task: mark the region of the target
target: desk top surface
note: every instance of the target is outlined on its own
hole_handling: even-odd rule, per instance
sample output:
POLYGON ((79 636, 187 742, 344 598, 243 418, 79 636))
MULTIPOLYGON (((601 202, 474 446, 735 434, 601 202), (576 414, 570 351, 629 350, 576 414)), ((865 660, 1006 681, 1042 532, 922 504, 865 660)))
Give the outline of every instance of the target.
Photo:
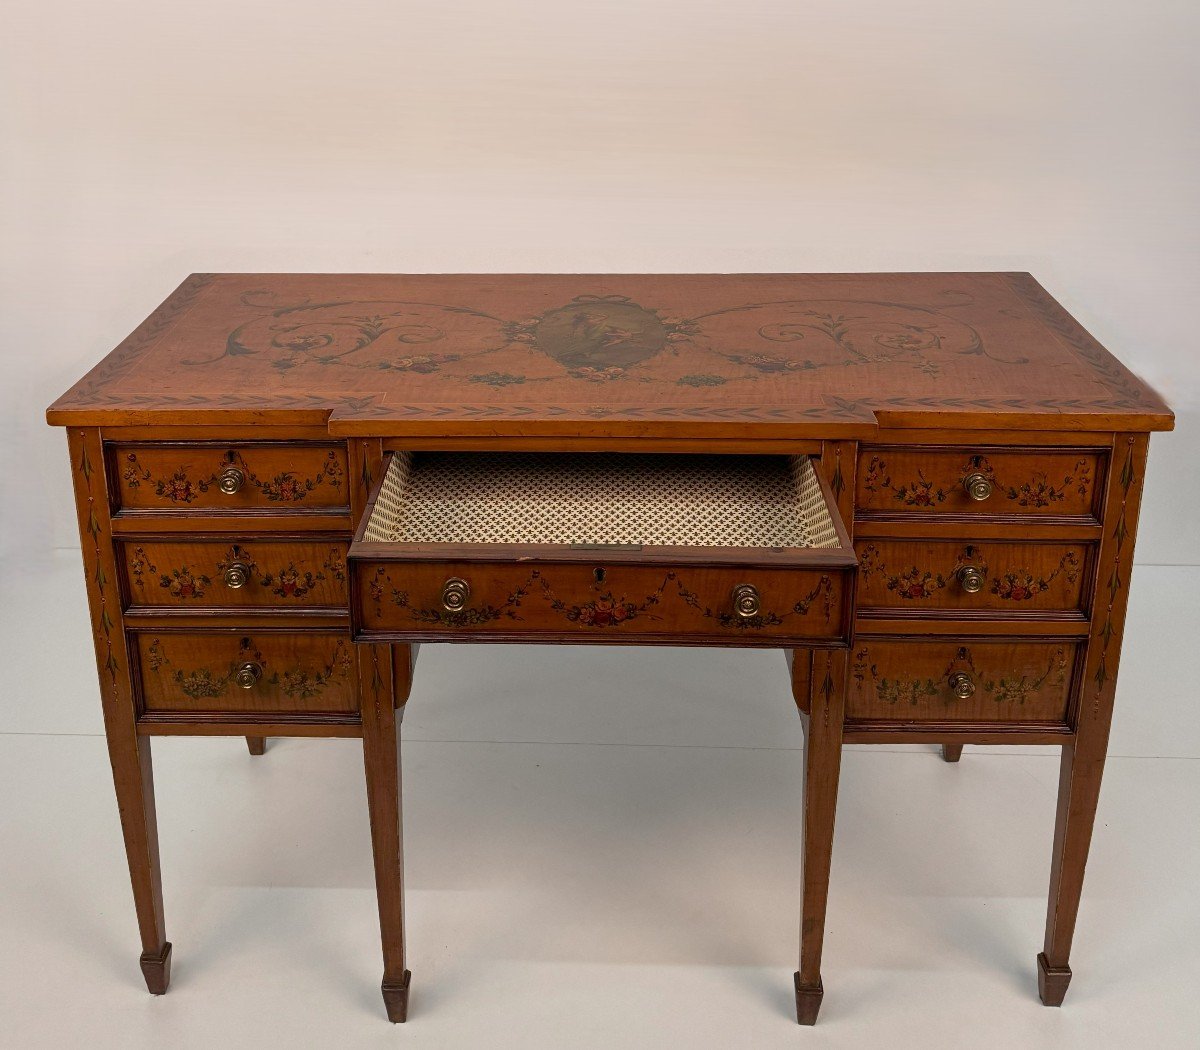
POLYGON ((903 273, 826 275, 192 275, 129 337, 49 409, 48 420, 56 425, 327 424, 333 434, 440 437, 755 438, 869 437, 876 427, 1170 430, 1172 416, 1159 396, 1106 351, 1027 273, 903 273))

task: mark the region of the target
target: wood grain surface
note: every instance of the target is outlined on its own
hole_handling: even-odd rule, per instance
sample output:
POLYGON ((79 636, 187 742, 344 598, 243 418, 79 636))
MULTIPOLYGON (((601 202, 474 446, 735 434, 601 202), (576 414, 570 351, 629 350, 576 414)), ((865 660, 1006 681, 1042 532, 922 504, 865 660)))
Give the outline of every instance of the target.
POLYGON ((1049 642, 1029 640, 982 641, 978 639, 886 640, 857 638, 851 660, 847 719, 985 723, 1026 722, 1066 722, 1078 648, 1070 639, 1049 642), (960 699, 951 689, 950 676, 957 673, 967 674, 975 689, 972 696, 960 699))
POLYGON ((1095 521, 1104 461, 1099 453, 1080 449, 1009 450, 970 446, 952 449, 897 447, 864 447, 857 477, 857 508, 865 514, 907 517, 935 517, 965 515, 975 518, 1051 517, 1095 521), (973 474, 982 474, 992 485, 992 493, 982 501, 970 498, 963 482, 973 474))
POLYGON ((190 442, 136 445, 116 443, 109 447, 116 505, 124 510, 154 510, 173 514, 255 512, 291 514, 313 510, 349 510, 346 451, 342 445, 308 445, 300 442, 228 445, 223 443, 190 442), (230 468, 242 479, 238 491, 228 494, 219 485, 221 473, 230 468))
POLYGON ((402 563, 351 561, 355 577, 354 620, 361 640, 442 640, 549 641, 581 643, 673 642, 778 647, 792 642, 829 643, 848 638, 850 610, 849 567, 823 567, 811 569, 717 568, 692 565, 645 567, 606 563, 600 551, 594 560, 577 564, 529 560, 511 564, 461 561, 406 561, 402 563), (745 619, 734 614, 732 591, 738 584, 750 584, 759 591, 762 612, 745 619), (463 579, 471 590, 465 609, 451 613, 442 606, 442 589, 449 579, 463 579))
POLYGON ((144 708, 148 715, 163 712, 231 712, 322 713, 355 712, 359 709, 353 666, 353 645, 345 632, 277 632, 263 629, 250 632, 157 631, 135 634, 144 708), (258 678, 248 689, 239 685, 236 672, 246 664, 258 667, 258 678))
POLYGON ((1085 607, 1085 590, 1090 546, 1080 543, 881 539, 858 540, 855 547, 859 557, 858 608, 874 615, 941 615, 958 616, 980 614, 1027 617, 1034 614, 1073 612, 1081 617, 1085 607), (965 586, 972 574, 978 574, 981 589, 973 593, 965 586))
POLYGON ((348 602, 347 541, 340 539, 206 538, 182 537, 178 539, 149 538, 120 544, 120 562, 131 609, 168 608, 183 611, 250 609, 272 609, 283 612, 299 609, 322 609, 344 612, 348 602), (230 585, 240 579, 245 581, 239 586, 230 585))

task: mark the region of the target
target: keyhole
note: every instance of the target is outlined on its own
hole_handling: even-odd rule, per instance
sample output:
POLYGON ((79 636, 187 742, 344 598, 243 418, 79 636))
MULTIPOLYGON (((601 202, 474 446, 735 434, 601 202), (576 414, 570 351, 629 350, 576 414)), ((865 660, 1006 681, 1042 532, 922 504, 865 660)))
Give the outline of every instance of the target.
POLYGON ((606 574, 606 569, 599 567, 593 569, 594 580, 597 585, 601 585, 605 582, 606 574))

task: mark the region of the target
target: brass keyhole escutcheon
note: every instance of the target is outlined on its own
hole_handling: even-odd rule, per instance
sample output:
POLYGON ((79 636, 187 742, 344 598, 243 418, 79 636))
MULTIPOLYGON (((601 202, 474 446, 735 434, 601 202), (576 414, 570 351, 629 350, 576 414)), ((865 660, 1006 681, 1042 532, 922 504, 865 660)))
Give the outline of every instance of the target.
POLYGON ((599 586, 604 584, 606 579, 606 570, 600 566, 593 569, 593 576, 595 584, 599 586))
POLYGON ((463 579, 455 577, 447 580, 444 584, 441 597, 443 608, 452 613, 461 611, 465 608, 470 592, 469 584, 463 579))
POLYGON ((255 687, 262 675, 262 669, 259 664, 252 662, 247 662, 240 665, 235 676, 237 685, 244 689, 249 690, 255 687))
POLYGON ((761 609, 761 602, 759 593, 753 585, 745 583, 734 587, 732 593, 732 601, 735 614, 743 620, 748 620, 758 615, 761 609))
POLYGON ((237 466, 227 465, 221 472, 218 478, 218 487, 223 494, 230 495, 238 493, 244 485, 245 475, 237 466))
POLYGON ((974 682, 969 674, 960 671, 952 673, 948 678, 948 683, 955 696, 959 699, 968 699, 973 696, 976 687, 974 682))
POLYGON ((240 562, 234 562, 226 567, 223 578, 226 585, 232 589, 239 589, 245 586, 250 580, 250 573, 249 566, 240 562))

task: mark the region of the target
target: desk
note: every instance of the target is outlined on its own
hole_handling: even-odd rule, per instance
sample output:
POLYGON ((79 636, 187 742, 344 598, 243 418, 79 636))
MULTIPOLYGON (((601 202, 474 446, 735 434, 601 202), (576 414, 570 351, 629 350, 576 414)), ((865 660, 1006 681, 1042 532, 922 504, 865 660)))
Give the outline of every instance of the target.
POLYGON ((799 1022, 813 1024, 822 999, 821 956, 842 743, 936 742, 956 762, 965 743, 1057 745, 1062 761, 1045 942, 1036 964, 1042 1002, 1059 1006, 1072 976, 1068 963, 1108 739, 1149 432, 1173 426, 1165 404, 1082 329, 1027 273, 849 275, 193 275, 47 414, 68 433, 104 717, 150 992, 166 992, 172 955, 163 917, 150 747, 155 734, 241 735, 258 756, 270 736, 358 736, 363 744, 384 960, 383 999, 393 1022, 407 1017, 409 978, 404 940, 399 754, 400 724, 421 640, 762 646, 783 649, 805 735, 802 910, 796 997, 799 1022))

